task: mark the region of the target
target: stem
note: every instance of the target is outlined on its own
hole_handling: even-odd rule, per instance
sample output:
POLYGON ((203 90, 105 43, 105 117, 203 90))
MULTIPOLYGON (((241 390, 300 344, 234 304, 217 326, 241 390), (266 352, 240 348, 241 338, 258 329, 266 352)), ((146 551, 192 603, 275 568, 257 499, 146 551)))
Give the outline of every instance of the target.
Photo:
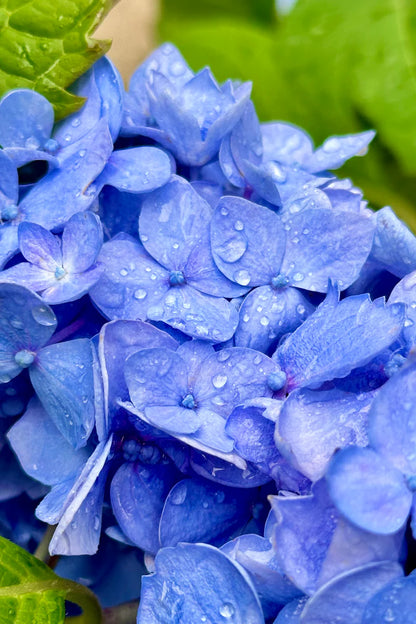
POLYGON ((56 525, 49 525, 45 531, 43 536, 34 553, 34 556, 43 562, 50 567, 51 562, 53 561, 54 557, 49 554, 49 545, 55 531, 56 525))
POLYGON ((136 624, 137 612, 139 604, 139 601, 132 601, 112 607, 105 608, 103 612, 103 624, 136 624))

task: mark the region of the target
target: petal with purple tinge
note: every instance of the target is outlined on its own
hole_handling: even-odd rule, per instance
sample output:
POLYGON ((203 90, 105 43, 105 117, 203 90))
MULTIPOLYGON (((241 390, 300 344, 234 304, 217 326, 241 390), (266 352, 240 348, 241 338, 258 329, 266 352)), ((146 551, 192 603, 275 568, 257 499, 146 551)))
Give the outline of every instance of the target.
POLYGON ((143 146, 114 151, 110 157, 104 169, 96 181, 97 186, 101 187, 105 185, 110 185, 124 192, 137 193, 145 193, 150 192, 164 185, 169 179, 171 175, 171 162, 169 156, 162 150, 155 147, 143 146))
POLYGON ((91 267, 96 261, 103 242, 103 235, 102 226, 99 217, 90 211, 75 213, 65 225, 62 237, 62 256, 64 269, 71 273, 81 273, 91 267))
POLYGON ((365 530, 380 534, 387 534, 397 532, 407 520, 412 504, 412 495, 401 472, 389 464, 371 448, 365 448, 349 447, 337 453, 330 464, 326 476, 330 496, 339 510, 352 522, 365 530))
POLYGON ((24 222, 20 224, 18 232, 20 251, 27 261, 40 267, 45 270, 54 272, 57 266, 62 266, 62 259, 61 244, 58 237, 57 237, 41 226, 34 223, 24 222))

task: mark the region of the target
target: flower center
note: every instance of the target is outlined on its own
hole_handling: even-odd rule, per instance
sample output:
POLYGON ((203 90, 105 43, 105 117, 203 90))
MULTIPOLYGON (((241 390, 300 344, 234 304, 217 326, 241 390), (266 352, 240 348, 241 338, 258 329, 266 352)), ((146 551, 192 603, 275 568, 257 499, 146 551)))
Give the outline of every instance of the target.
POLYGON ((194 409, 196 406, 196 402, 192 394, 187 394, 183 399, 181 405, 186 408, 189 409, 194 409))
POLYGON ((30 366, 33 362, 36 354, 34 352, 24 349, 17 352, 14 357, 16 364, 22 368, 26 368, 30 366))
POLYGON ((411 475, 407 477, 407 484, 409 488, 411 491, 416 493, 416 475, 411 475))
POLYGON ((65 269, 62 267, 58 266, 55 270, 55 278, 58 280, 62 279, 67 273, 65 269))
POLYGON ((281 390, 285 386, 287 378, 285 371, 277 371, 270 374, 267 379, 267 383, 269 388, 274 392, 281 390))
POLYGON ((19 212, 17 205, 13 204, 9 204, 9 205, 2 208, 1 213, 1 217, 3 221, 8 221, 12 220, 16 218, 19 212))
POLYGON ((279 274, 271 278, 271 286, 275 289, 279 289, 284 287, 287 286, 287 285, 289 281, 288 277, 285 276, 281 274, 279 274))
POLYGON ((169 276, 169 282, 171 286, 176 286, 184 284, 186 280, 184 275, 182 271, 178 271, 176 270, 171 272, 169 276))

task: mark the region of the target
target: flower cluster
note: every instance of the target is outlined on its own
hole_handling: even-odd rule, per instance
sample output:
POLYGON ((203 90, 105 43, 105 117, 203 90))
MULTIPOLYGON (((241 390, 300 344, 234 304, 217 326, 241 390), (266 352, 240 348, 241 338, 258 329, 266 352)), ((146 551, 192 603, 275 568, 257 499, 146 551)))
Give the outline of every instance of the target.
MULTIPOLYGON (((9 92, 0 102, 0 466, 0 531, 26 546, 39 539, 39 520, 57 526, 50 544, 50 554, 126 557, 126 565, 113 568, 110 582, 123 592, 143 570, 134 553, 142 550, 148 574, 143 577, 137 624, 259 624, 412 623, 416 606, 416 575, 412 571, 416 529, 416 364, 412 355, 416 341, 416 239, 388 206, 375 213, 349 180, 339 180, 331 171, 365 151, 375 133, 331 137, 316 149, 307 133, 286 122, 260 123, 250 98, 250 85, 229 81, 220 87, 207 67, 194 75, 174 46, 165 43, 136 71, 126 94, 115 68, 105 57, 74 85, 74 92, 88 99, 81 111, 54 125, 52 107, 40 94, 24 89, 9 92)), ((82 556, 60 560, 62 573, 101 583, 82 556)))

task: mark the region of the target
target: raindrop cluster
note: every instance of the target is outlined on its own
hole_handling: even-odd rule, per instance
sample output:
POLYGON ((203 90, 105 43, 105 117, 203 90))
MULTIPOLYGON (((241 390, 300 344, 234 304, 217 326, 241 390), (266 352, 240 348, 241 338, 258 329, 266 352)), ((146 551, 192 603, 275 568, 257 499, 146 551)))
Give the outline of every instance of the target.
POLYGON ((41 94, 25 89, 10 91, 0 103, 0 533, 31 550, 40 540, 45 523, 56 527, 49 546, 51 555, 61 555, 57 573, 87 582, 107 605, 137 598, 142 579, 137 624, 363 624, 390 622, 412 624, 416 610, 416 361, 416 238, 389 206, 375 212, 352 181, 333 175, 347 159, 364 154, 375 132, 330 137, 317 149, 306 132, 287 122, 259 123, 251 98, 251 84, 230 80, 219 86, 208 67, 194 74, 174 45, 163 44, 136 70, 127 93, 113 64, 104 57, 73 85, 73 92, 87 99, 83 109, 55 124, 51 105, 41 94))

